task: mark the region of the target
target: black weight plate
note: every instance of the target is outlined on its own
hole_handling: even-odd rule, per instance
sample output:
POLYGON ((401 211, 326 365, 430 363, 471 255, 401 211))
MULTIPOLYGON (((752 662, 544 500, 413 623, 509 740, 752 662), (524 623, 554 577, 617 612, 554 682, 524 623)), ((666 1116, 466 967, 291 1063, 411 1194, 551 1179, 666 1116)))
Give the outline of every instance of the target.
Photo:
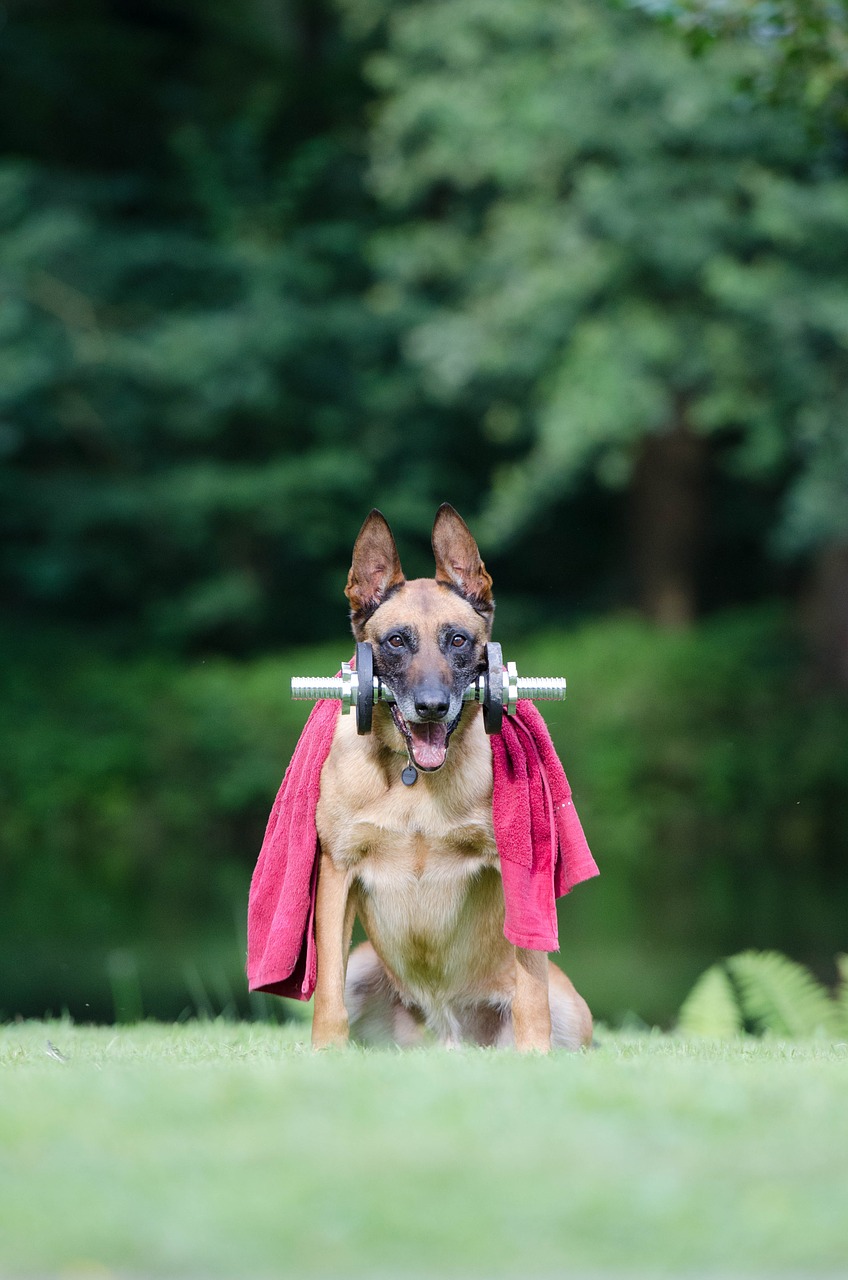
POLYGON ((358 735, 365 735, 371 732, 372 726, 373 704, 373 652, 370 645, 366 642, 357 642, 356 647, 356 668, 358 679, 358 692, 356 706, 356 726, 358 735))
POLYGON ((489 642, 486 647, 487 657, 487 668, 485 674, 485 695, 483 705, 484 726, 487 734, 499 733, 502 727, 503 713, 503 659, 501 645, 495 642, 489 642))

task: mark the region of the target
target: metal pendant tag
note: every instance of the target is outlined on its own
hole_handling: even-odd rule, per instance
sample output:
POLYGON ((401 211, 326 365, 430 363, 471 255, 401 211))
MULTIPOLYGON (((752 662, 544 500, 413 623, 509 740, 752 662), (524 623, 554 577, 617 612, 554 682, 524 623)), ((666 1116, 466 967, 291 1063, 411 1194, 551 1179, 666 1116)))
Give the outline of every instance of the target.
POLYGON ((411 764, 410 764, 404 768, 401 774, 401 779, 404 785, 409 787, 415 784, 418 778, 418 773, 416 768, 411 764))

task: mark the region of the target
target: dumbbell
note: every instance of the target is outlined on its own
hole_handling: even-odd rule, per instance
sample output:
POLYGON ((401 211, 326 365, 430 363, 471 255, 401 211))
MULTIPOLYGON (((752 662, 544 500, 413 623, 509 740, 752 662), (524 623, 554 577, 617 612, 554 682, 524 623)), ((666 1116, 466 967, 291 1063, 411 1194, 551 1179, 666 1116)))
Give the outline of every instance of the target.
MULTIPOLYGON (((468 684, 462 700, 482 704, 485 730, 489 734, 501 732, 503 714, 513 712, 518 700, 534 700, 563 701, 566 694, 566 680, 562 678, 540 678, 518 677, 515 662, 504 663, 500 644, 491 641, 486 647, 486 667, 468 684)), ((373 671, 373 652, 369 643, 360 642, 356 644, 355 664, 342 662, 340 675, 331 677, 292 677, 291 682, 291 698, 299 700, 338 699, 355 714, 357 731, 361 736, 371 731, 374 702, 395 702, 391 688, 373 671)))

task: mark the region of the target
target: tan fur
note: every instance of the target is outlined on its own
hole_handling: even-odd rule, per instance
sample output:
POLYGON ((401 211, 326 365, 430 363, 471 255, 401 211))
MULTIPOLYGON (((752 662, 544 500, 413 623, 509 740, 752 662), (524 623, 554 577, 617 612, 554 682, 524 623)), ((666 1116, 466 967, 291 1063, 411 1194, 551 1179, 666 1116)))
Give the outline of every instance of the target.
MULTIPOLYGON (((385 704, 375 706, 373 733, 359 737, 353 717, 342 714, 322 773, 317 822, 321 851, 316 919, 318 973, 313 1026, 314 1047, 345 1043, 351 1030, 361 1040, 415 1044, 428 1030, 444 1043, 513 1044, 520 1050, 548 1050, 552 1043, 574 1049, 592 1040, 591 1014, 565 975, 541 953, 516 949, 503 937, 504 901, 492 823, 492 760, 479 706, 467 705, 451 740, 444 765, 407 788, 400 778, 407 750, 385 704), (354 913, 361 918, 370 941, 348 955, 354 913)), ((364 600, 353 568, 348 582, 356 633, 372 642, 394 625, 414 623, 422 639, 414 661, 439 665, 438 633, 446 622, 464 627, 485 643, 489 622, 472 604, 433 579, 398 582, 399 563, 390 567, 395 593, 357 625, 364 600)), ((485 601, 480 576, 470 589, 478 606, 485 601)), ((476 572, 466 557, 461 570, 466 588, 476 572)), ((359 571, 359 582, 370 577, 367 566, 359 571)), ((375 607, 373 594, 363 607, 375 607)))

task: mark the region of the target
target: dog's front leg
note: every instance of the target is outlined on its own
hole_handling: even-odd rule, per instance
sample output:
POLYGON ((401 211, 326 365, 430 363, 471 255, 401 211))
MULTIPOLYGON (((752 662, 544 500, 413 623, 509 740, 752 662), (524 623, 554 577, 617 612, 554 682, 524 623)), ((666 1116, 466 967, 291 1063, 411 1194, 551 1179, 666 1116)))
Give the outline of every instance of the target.
POLYGON ((313 1013, 312 1045, 315 1049, 347 1044, 349 1036, 348 1017, 344 1002, 345 971, 353 921, 353 905, 350 898, 350 874, 336 866, 328 854, 322 852, 319 867, 315 915, 317 971, 313 1013))
POLYGON ((536 1051, 549 1052, 551 1047, 551 1021, 548 984, 548 958, 547 953, 515 947, 515 991, 512 1009, 515 1048, 521 1052, 536 1051))

